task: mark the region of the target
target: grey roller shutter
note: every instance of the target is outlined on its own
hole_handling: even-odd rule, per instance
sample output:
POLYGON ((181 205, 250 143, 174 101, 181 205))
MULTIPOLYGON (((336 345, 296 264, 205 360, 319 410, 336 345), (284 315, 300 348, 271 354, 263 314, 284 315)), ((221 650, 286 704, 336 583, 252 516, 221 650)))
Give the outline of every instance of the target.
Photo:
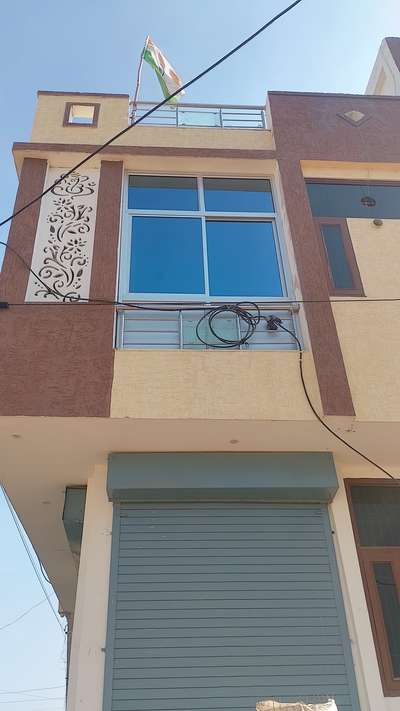
POLYGON ((114 711, 208 711, 226 709, 254 710, 257 699, 264 698, 315 701, 331 696, 336 699, 339 711, 358 711, 355 684, 326 510, 322 505, 236 504, 124 504, 116 505, 114 530, 109 638, 108 642, 105 708, 114 711))

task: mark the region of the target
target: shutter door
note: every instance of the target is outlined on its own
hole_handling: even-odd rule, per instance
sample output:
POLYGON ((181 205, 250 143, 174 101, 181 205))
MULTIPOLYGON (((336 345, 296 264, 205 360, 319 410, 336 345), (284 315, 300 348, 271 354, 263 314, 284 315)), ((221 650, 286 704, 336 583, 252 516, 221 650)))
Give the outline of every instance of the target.
POLYGON ((339 711, 356 711, 358 704, 326 509, 320 505, 242 504, 123 504, 116 507, 108 653, 105 706, 114 711, 168 711, 255 710, 256 701, 263 698, 314 701, 336 698, 339 711))

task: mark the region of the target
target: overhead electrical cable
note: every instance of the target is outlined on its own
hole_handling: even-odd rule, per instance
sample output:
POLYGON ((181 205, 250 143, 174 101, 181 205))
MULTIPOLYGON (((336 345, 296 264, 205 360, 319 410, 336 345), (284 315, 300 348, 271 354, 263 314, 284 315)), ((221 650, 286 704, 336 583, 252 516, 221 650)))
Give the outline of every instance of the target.
POLYGON ((26 703, 30 703, 32 704, 37 702, 60 701, 64 701, 64 697, 34 697, 36 698, 24 699, 19 699, 7 701, 0 700, 0 704, 5 704, 26 703))
POLYGON ((2 487, 4 498, 8 507, 17 531, 27 554, 36 577, 44 593, 45 597, 52 612, 61 630, 65 635, 65 631, 51 602, 50 596, 44 584, 39 571, 37 570, 34 559, 28 545, 21 525, 5 489, 2 487))
POLYGON ((166 104, 173 98, 191 86, 228 59, 262 33, 268 28, 302 2, 304 0, 296 0, 278 13, 253 33, 193 78, 181 86, 175 91, 116 134, 84 158, 63 174, 60 178, 38 195, 19 208, 8 217, 0 222, 0 228, 6 224, 29 207, 39 201, 57 185, 78 169, 137 125, 142 122, 160 108, 166 104))
POLYGON ((58 686, 43 687, 27 689, 14 690, 8 691, 4 690, 0 690, 0 694, 3 695, 9 695, 14 694, 27 693, 41 691, 53 690, 56 689, 65 688, 65 685, 56 685, 58 686))
MULTIPOLYGON (((0 626, 0 631, 1 631, 12 626, 18 622, 22 619, 32 611, 41 605, 45 602, 46 602, 46 598, 43 598, 43 599, 26 610, 21 614, 20 615, 4 625, 0 626)), ((2 693, 13 693, 11 692, 4 692, 0 691, 0 695, 2 693)))

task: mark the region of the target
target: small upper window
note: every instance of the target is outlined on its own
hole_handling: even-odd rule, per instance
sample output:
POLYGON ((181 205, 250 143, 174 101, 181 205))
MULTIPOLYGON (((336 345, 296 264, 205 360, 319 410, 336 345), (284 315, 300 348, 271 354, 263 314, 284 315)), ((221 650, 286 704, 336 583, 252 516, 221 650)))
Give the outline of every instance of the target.
POLYGON ((216 212, 234 212, 267 213, 274 211, 271 189, 270 180, 256 179, 226 178, 204 178, 204 185, 205 207, 207 211, 216 212))
POLYGON ((353 247, 346 220, 331 218, 318 218, 315 220, 319 236, 323 254, 330 295, 336 295, 363 296, 364 294, 357 263, 353 247))
POLYGON ((66 105, 64 120, 64 125, 93 126, 97 126, 97 122, 99 110, 99 104, 77 104, 68 102, 66 105))

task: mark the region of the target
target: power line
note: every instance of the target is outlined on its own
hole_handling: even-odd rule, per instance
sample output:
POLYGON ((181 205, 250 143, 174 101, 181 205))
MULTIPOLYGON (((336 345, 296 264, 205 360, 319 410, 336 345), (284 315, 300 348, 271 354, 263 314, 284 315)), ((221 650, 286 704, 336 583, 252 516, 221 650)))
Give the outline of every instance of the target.
MULTIPOLYGON (((192 311, 203 311, 209 307, 205 306, 197 306, 192 302, 180 302, 179 306, 163 307, 164 302, 154 306, 144 305, 142 303, 130 302, 92 297, 92 298, 79 297, 79 299, 66 300, 57 302, 58 306, 62 305, 69 306, 73 305, 92 306, 118 306, 147 311, 166 311, 170 312, 181 311, 185 306, 192 311)), ((365 298, 352 298, 304 299, 299 299, 295 298, 280 302, 282 306, 292 307, 301 304, 361 303, 365 304, 372 303, 396 303, 400 302, 400 297, 365 298)), ((2 308, 15 307, 33 307, 55 305, 52 303, 43 301, 31 302, 14 302, 0 301, 2 308)), ((276 302, 270 303, 266 302, 256 302, 259 308, 263 310, 270 310, 276 307, 276 302)), ((32 275, 41 282, 38 276, 15 250, 12 250, 32 275)), ((59 297, 64 298, 62 294, 55 291, 42 282, 48 293, 59 297)), ((7 243, 0 241, 0 245, 8 246, 7 243)), ((209 297, 209 301, 212 301, 212 297, 209 297)))
POLYGON ((22 527, 14 510, 4 487, 0 487, 2 488, 5 500, 10 512, 17 531, 27 554, 36 577, 44 593, 50 608, 61 630, 65 635, 65 631, 51 602, 49 594, 36 567, 35 562, 27 544, 22 527))
POLYGON ((232 49, 174 92, 146 112, 132 123, 120 131, 70 169, 45 190, 13 213, 0 223, 1 228, 15 217, 40 200, 57 185, 91 159, 97 155, 107 147, 159 109, 184 90, 191 86, 228 59, 272 25, 279 19, 289 12, 296 6, 302 2, 302 0, 296 0, 277 14, 252 34, 246 38, 232 49))
MULTIPOLYGON (((33 610, 41 605, 45 602, 46 602, 46 598, 43 598, 43 599, 31 607, 14 619, 8 623, 0 627, 0 631, 1 631, 12 626, 22 619, 27 615, 33 610)), ((0 690, 0 694, 3 693, 9 693, 7 692, 1 692, 0 690)))
POLYGON ((9 701, 0 701, 0 704, 5 704, 26 703, 32 703, 39 702, 56 701, 60 700, 64 701, 64 697, 34 697, 36 698, 25 699, 21 699, 9 701))
POLYGON ((32 692, 50 690, 56 689, 65 688, 65 685, 57 685, 59 686, 43 687, 28 689, 24 689, 8 691, 4 690, 0 690, 0 694, 4 694, 6 695, 11 694, 15 694, 32 692))

